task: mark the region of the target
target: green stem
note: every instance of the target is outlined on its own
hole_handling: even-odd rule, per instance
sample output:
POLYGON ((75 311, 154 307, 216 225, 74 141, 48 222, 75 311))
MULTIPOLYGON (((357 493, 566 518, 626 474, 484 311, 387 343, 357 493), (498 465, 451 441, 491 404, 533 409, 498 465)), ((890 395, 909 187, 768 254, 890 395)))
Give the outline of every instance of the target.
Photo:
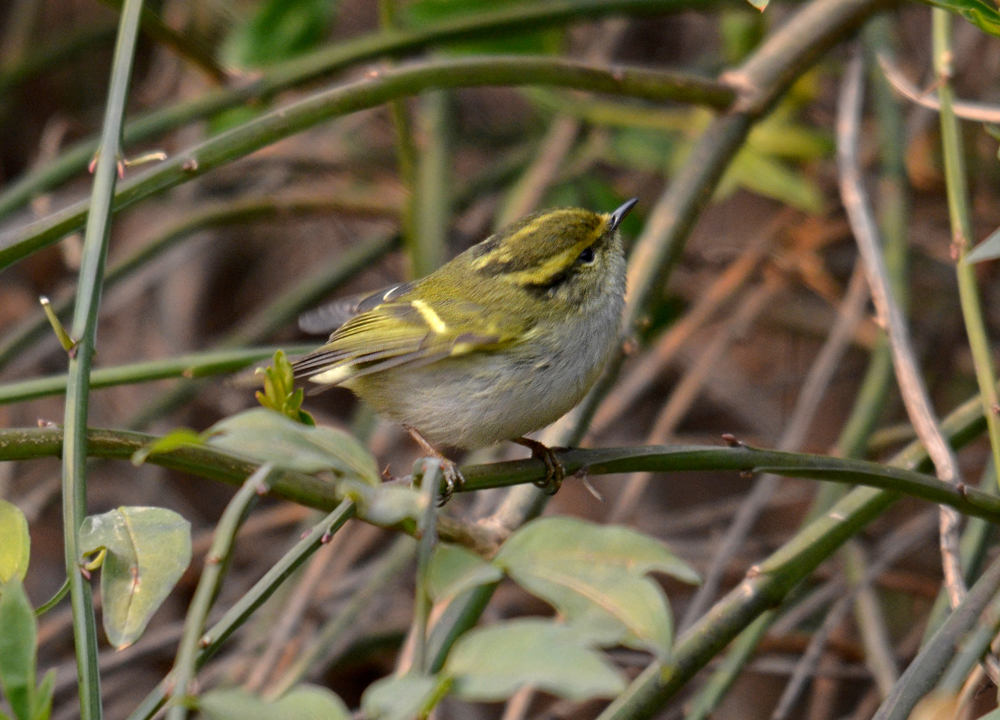
MULTIPOLYGON (((150 8, 146 7, 142 11, 141 28, 143 34, 169 48, 201 70, 218 84, 224 84, 230 80, 230 73, 217 63, 211 51, 201 43, 178 32, 168 25, 150 8)), ((122 7, 122 0, 101 0, 107 5, 119 11, 122 7)))
POLYGON ((113 60, 109 93, 103 124, 100 155, 96 166, 85 235, 72 333, 78 344, 69 362, 65 410, 65 439, 63 453, 62 498, 66 572, 70 587, 80 700, 81 720, 101 720, 102 711, 96 630, 92 598, 89 585, 81 574, 80 561, 79 530, 87 511, 86 477, 89 383, 108 240, 110 235, 111 204, 114 196, 123 120, 142 7, 142 0, 127 0, 123 11, 113 60))
MULTIPOLYGON (((425 508, 419 520, 419 530, 420 538, 418 548, 414 611, 414 617, 411 630, 413 641, 413 656, 410 672, 417 674, 424 674, 428 672, 427 652, 428 642, 428 625, 432 604, 428 590, 430 561, 437 541, 437 507, 442 477, 442 469, 439 461, 425 458, 417 461, 422 467, 420 473, 421 493, 425 508)), ((416 467, 413 476, 418 476, 416 467)))
POLYGON ((980 614, 1000 587, 1000 559, 996 559, 953 612, 909 666, 875 715, 872 720, 906 720, 918 702, 930 690, 946 668, 966 632, 974 626, 980 614))
POLYGON ((70 584, 68 578, 54 595, 52 598, 42 605, 35 609, 35 613, 36 617, 39 617, 55 607, 70 591, 70 584))
MULTIPOLYGON (((404 248, 408 249, 411 269, 415 267, 416 250, 413 246, 414 240, 414 199, 417 191, 416 172, 418 161, 418 155, 407 105, 405 100, 393 100, 390 105, 396 140, 395 145, 399 177, 406 192, 406 197, 401 225, 404 248)), ((378 0, 380 26, 383 31, 392 31, 398 29, 396 14, 396 0, 378 0)))
MULTIPOLYGON (((857 487, 763 562, 757 565, 742 583, 714 606, 694 627, 677 639, 669 664, 652 663, 636 679, 600 716, 604 720, 651 717, 732 639, 764 612, 777 605, 790 591, 838 548, 893 504, 899 496, 895 493, 857 487)), ((970 439, 970 432, 981 433, 984 427, 982 409, 977 396, 955 411, 942 424, 942 430, 957 449, 970 439), (967 413, 978 415, 977 423, 970 423, 967 413)), ((913 443, 893 458, 890 465, 900 468, 929 468, 930 464, 926 450, 918 443, 913 443)))
MULTIPOLYGON (((272 357, 276 350, 283 349, 290 354, 306 353, 315 348, 314 343, 310 345, 237 349, 190 354, 162 360, 145 362, 93 370, 90 376, 90 389, 141 383, 170 378, 196 378, 239 371, 263 359, 272 357)), ((67 384, 67 375, 59 375, 0 385, 0 405, 26 401, 48 396, 64 394, 67 384)))
POLYGON ((417 165, 413 201, 413 228, 414 232, 409 250, 411 276, 417 278, 430 274, 445 262, 447 236, 450 219, 450 205, 449 178, 452 172, 449 149, 450 123, 449 95, 443 91, 432 91, 423 94, 419 99, 419 121, 422 146, 417 165))
MULTIPOLYGON (((394 248, 398 242, 398 235, 394 233, 383 233, 346 251, 338 260, 302 281, 257 312, 253 313, 225 335, 218 343, 218 347, 228 349, 259 342, 284 328, 300 314, 356 275, 360 269, 367 267, 394 248)), ((141 410, 127 422, 127 427, 140 430, 153 420, 162 416, 194 397, 202 386, 201 382, 187 382, 165 393, 141 410)))
POLYGON ((933 58, 940 103, 940 118, 947 193, 952 235, 952 247, 957 255, 956 271, 962 312, 984 409, 994 464, 1000 468, 1000 398, 997 391, 991 348, 984 321, 974 265, 966 262, 966 256, 971 247, 972 239, 968 186, 961 129, 953 109, 953 91, 951 85, 951 13, 937 8, 932 11, 933 58))
MULTIPOLYGON (((590 476, 636 472, 726 471, 745 473, 769 473, 789 477, 862 485, 954 507, 967 515, 1000 522, 1000 498, 973 488, 958 489, 927 474, 902 467, 826 456, 765 450, 747 447, 675 446, 659 446, 569 450, 559 455, 568 476, 586 468, 590 476)), ((195 446, 149 456, 148 462, 231 484, 240 482, 258 466, 209 446, 195 446)), ((545 464, 536 458, 464 467, 460 470, 465 480, 461 492, 529 484, 546 478, 545 464)), ((0 430, 0 461, 56 456, 62 452, 63 431, 57 427, 0 430)), ((311 475, 289 472, 279 473, 271 486, 271 495, 328 511, 337 504, 335 485, 311 475)), ((134 432, 91 429, 88 434, 88 448, 91 456, 112 459, 130 459, 133 453, 157 438, 134 432)), ((969 441, 983 420, 975 399, 952 415, 956 446, 969 441)))
POLYGON ((240 526, 256 500, 268 491, 268 480, 272 473, 272 465, 265 463, 246 479, 241 488, 227 505, 216 527, 211 545, 205 559, 202 573, 188 611, 172 674, 173 689, 171 706, 167 714, 167 720, 184 720, 187 715, 188 705, 196 694, 193 684, 199 651, 206 619, 221 586, 235 542, 235 538, 240 526))
MULTIPOLYGON (((428 47, 525 29, 532 29, 615 14, 662 14, 694 9, 706 10, 718 3, 707 0, 540 0, 508 8, 471 14, 421 29, 374 33, 331 45, 320 50, 273 67, 252 83, 215 91, 194 100, 161 110, 134 121, 126 127, 125 142, 129 144, 144 142, 185 124, 207 118, 236 106, 267 100, 282 91, 326 78, 351 65, 384 56, 397 57, 418 52, 428 47)), ((31 173, 11 185, 0 197, 0 219, 39 193, 51 188, 84 169, 97 148, 96 140, 86 140, 75 145, 53 162, 31 173)))
POLYGON ((384 593, 388 584, 397 579, 413 558, 416 546, 411 537, 402 536, 376 561, 370 576, 337 613, 317 631, 310 644, 272 687, 264 693, 265 699, 271 701, 279 698, 308 676, 318 676, 329 663, 337 642, 353 624, 361 613, 370 606, 380 593, 384 593))
MULTIPOLYGON (((114 208, 118 211, 140 200, 187 181, 333 117, 371 108, 398 98, 435 88, 544 84, 656 100, 677 100, 727 107, 735 97, 732 88, 716 82, 670 72, 631 67, 612 68, 548 57, 478 57, 437 60, 397 68, 316 94, 247 123, 189 149, 122 184, 116 196, 114 208)), ((82 200, 39 221, 0 237, 0 269, 81 228, 90 205, 82 200)))
MULTIPOLYGON (((201 230, 228 226, 236 223, 251 222, 274 217, 299 216, 339 213, 369 217, 383 217, 399 215, 398 206, 377 200, 372 193, 356 194, 346 193, 333 198, 327 195, 293 194, 271 197, 251 197, 192 209, 183 220, 163 230, 133 253, 110 267, 105 274, 104 284, 105 290, 121 283, 151 262, 201 230)), ((6 333, 0 344, 0 369, 17 358, 40 338, 45 336, 49 327, 44 314, 39 313, 6 333)), ((51 304, 58 317, 65 318, 73 306, 74 293, 51 304)))
MULTIPOLYGON (((318 523, 289 551, 231 608, 224 614, 222 618, 203 635, 199 642, 199 650, 194 667, 199 670, 244 623, 280 586, 298 568, 348 520, 355 514, 356 506, 350 500, 344 501, 318 523)), ((157 713, 167 699, 167 688, 173 686, 173 677, 168 674, 131 714, 127 720, 147 720, 157 713)))

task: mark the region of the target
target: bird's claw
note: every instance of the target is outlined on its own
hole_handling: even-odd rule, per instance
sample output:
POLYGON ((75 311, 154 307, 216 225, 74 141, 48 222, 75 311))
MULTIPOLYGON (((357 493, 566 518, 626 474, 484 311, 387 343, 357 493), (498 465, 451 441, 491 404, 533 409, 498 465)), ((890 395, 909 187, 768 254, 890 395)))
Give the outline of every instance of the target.
POLYGON ((565 468, 558 456, 558 452, 567 450, 567 448, 557 447, 551 447, 530 438, 518 438, 513 441, 531 449, 532 456, 543 461, 546 467, 546 477, 532 483, 549 495, 553 495, 559 490, 566 475, 565 468))
POLYGON ((448 503, 456 491, 460 491, 464 483, 464 478, 455 463, 447 460, 442 462, 442 473, 444 481, 444 486, 438 500, 438 507, 442 507, 448 503))

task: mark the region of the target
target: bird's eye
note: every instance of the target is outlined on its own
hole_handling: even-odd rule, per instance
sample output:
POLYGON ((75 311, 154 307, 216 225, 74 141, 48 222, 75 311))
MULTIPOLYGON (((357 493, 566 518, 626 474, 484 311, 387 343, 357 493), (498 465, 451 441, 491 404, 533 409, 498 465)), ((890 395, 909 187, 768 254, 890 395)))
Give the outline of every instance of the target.
POLYGON ((577 261, 583 263, 588 264, 594 261, 594 251, 592 247, 586 247, 580 254, 577 259, 577 261))

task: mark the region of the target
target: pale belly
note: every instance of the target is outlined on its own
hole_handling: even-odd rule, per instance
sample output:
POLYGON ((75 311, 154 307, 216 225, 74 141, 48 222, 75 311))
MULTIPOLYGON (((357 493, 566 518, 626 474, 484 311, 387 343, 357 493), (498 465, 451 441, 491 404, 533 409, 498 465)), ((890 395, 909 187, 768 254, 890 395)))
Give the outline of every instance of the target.
POLYGON ((444 360, 422 367, 358 377, 345 383, 378 411, 415 428, 432 443, 465 448, 485 447, 501 441, 519 437, 554 422, 579 402, 599 375, 610 353, 618 327, 616 315, 603 322, 594 319, 582 326, 559 333, 548 346, 531 355, 520 353, 478 353, 444 360))

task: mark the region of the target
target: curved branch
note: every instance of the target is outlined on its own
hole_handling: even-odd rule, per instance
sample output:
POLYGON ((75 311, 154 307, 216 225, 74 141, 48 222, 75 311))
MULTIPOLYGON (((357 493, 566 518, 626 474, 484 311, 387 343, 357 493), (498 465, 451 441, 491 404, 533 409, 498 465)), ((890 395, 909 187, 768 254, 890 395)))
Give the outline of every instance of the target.
MULTIPOLYGON (((720 83, 683 74, 639 68, 589 64, 548 57, 487 56, 421 62, 382 72, 373 72, 361 80, 329 89, 272 112, 181 153, 120 186, 113 205, 116 212, 140 200, 190 180, 301 131, 338 116, 367 109, 431 88, 522 85, 540 84, 661 101, 676 100, 724 108, 735 99, 735 91, 720 83)), ((0 236, 0 269, 82 228, 90 203, 82 200, 37 222, 0 236)))
MULTIPOLYGON (((971 488, 957 489, 930 476, 913 470, 856 460, 744 447, 660 446, 570 450, 559 456, 568 474, 602 475, 635 472, 720 471, 725 470, 743 473, 771 473, 790 477, 862 485, 908 495, 936 503, 947 504, 968 515, 1000 523, 1000 498, 971 488)), ((231 484, 241 484, 259 465, 211 447, 199 446, 153 455, 147 462, 231 484)), ((462 467, 465 481, 462 492, 526 484, 541 480, 546 476, 545 464, 537 458, 462 467)), ((61 455, 63 431, 58 427, 0 430, 0 462, 61 455)), ((334 484, 311 475, 286 471, 275 475, 269 494, 322 510, 331 510, 339 501, 334 484)), ((157 438, 151 435, 124 431, 93 429, 88 431, 88 449, 91 456, 110 459, 129 459, 135 451, 157 438)))
MULTIPOLYGON (((663 14, 692 9, 706 10, 717 4, 708 0, 538 0, 510 8, 470 14, 424 28, 367 34, 338 43, 268 69, 256 80, 244 85, 210 92, 196 99, 159 110, 128 124, 125 129, 124 142, 128 144, 144 142, 171 130, 244 104, 265 101, 282 91, 327 78, 349 66, 381 57, 400 57, 420 51, 428 47, 526 29, 536 29, 596 17, 618 14, 663 14)), ((35 194, 49 189, 84 169, 96 150, 97 142, 96 138, 77 143, 54 161, 15 182, 0 197, 0 218, 27 202, 35 194)))
MULTIPOLYGON (((921 90, 907 78, 905 74, 886 56, 879 53, 876 57, 886 79, 897 92, 907 100, 923 107, 937 112, 941 111, 941 103, 937 95, 929 90, 921 90)), ((1000 106, 972 101, 955 100, 952 105, 955 116, 969 120, 988 123, 1000 123, 1000 106)))

